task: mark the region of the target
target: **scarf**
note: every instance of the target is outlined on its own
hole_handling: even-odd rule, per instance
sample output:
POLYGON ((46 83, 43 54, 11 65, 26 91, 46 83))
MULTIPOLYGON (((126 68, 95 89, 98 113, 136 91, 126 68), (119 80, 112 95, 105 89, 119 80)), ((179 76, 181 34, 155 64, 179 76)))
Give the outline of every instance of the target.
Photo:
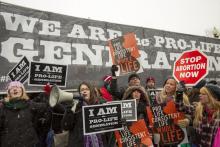
POLYGON ((213 119, 213 115, 215 111, 216 113, 216 110, 212 109, 206 107, 205 110, 205 115, 207 116, 208 122, 211 122, 213 119))
POLYGON ((6 108, 17 110, 23 109, 28 107, 28 102, 27 104, 28 101, 23 99, 15 98, 13 99, 8 102, 6 102, 4 103, 6 108))

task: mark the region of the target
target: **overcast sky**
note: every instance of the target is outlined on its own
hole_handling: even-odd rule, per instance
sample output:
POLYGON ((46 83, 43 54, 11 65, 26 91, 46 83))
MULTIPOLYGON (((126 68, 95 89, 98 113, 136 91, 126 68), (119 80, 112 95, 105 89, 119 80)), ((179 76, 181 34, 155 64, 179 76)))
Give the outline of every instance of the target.
POLYGON ((0 0, 0 1, 36 9, 46 11, 68 15, 78 17, 110 22, 115 23, 130 25, 139 26, 147 28, 151 28, 175 32, 195 35, 206 36, 206 30, 211 30, 214 26, 220 31, 220 0, 107 0, 42 0, 0 0))

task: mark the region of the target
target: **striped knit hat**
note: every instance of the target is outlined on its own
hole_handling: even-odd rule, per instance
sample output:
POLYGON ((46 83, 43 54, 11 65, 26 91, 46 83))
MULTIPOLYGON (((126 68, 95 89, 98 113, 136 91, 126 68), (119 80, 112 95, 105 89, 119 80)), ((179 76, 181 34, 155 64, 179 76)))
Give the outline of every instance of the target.
POLYGON ((103 77, 103 81, 106 82, 110 82, 112 80, 112 76, 108 75, 107 75, 103 77))

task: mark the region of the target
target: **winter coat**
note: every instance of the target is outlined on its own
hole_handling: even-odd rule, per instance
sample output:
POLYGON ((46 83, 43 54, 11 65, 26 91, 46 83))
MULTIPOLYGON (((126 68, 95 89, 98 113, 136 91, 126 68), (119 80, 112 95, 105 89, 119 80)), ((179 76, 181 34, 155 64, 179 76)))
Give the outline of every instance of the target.
MULTIPOLYGON (((195 128, 194 126, 195 132, 195 139, 193 143, 199 146, 200 147, 212 147, 213 140, 217 130, 220 126, 220 116, 215 116, 217 117, 213 118, 213 111, 211 111, 203 110, 203 116, 201 120, 197 126, 195 128), (213 119, 210 119, 211 118, 213 119)), ((189 114, 193 116, 195 112, 195 106, 191 105, 185 105, 181 102, 177 102, 176 105, 179 111, 186 112, 184 113, 189 114)))
POLYGON ((5 103, 1 106, 0 111, 0 126, 1 146, 4 147, 34 147, 39 142, 37 134, 33 122, 35 115, 33 113, 45 108, 46 106, 42 104, 43 105, 39 104, 39 105, 28 100, 24 100, 18 99, 19 100, 14 100, 9 103, 5 103))
MULTIPOLYGON (((69 132, 69 138, 68 147, 84 147, 85 143, 86 143, 85 138, 85 136, 83 134, 83 122, 82 111, 82 107, 83 103, 81 101, 80 104, 79 103, 76 109, 76 112, 74 113, 69 109, 67 109, 62 120, 62 125, 64 130, 68 130, 69 132)), ((107 145, 107 136, 104 134, 102 133, 100 134, 101 133, 97 134, 98 138, 103 142, 104 147, 108 146, 107 145)))
POLYGON ((117 79, 113 78, 111 82, 111 86, 110 87, 111 93, 113 97, 113 100, 121 100, 122 99, 125 92, 128 87, 122 87, 118 88, 117 81, 117 79))
MULTIPOLYGON (((48 104, 48 107, 45 107, 45 109, 40 109, 39 111, 35 112, 34 113, 34 117, 35 115, 33 122, 35 126, 35 130, 37 131, 37 134, 40 141, 37 145, 37 147, 46 147, 48 146, 47 139, 48 133, 51 129, 52 115, 52 111, 48 104)), ((49 96, 45 93, 41 93, 36 96, 33 97, 35 98, 31 100, 34 102, 39 103, 45 103, 45 105, 49 103, 48 102, 49 96)), ((54 116, 53 119, 54 121, 54 116)))

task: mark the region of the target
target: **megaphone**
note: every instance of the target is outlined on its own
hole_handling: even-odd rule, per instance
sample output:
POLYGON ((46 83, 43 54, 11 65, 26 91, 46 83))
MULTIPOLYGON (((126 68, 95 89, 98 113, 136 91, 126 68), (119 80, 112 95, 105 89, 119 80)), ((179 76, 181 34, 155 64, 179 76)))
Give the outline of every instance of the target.
POLYGON ((74 99, 74 94, 69 92, 64 91, 60 89, 59 88, 57 85, 53 85, 50 93, 49 100, 49 104, 51 107, 55 107, 58 103, 65 102, 72 102, 73 106, 71 109, 74 113, 75 112, 76 106, 79 102, 79 99, 74 99))

